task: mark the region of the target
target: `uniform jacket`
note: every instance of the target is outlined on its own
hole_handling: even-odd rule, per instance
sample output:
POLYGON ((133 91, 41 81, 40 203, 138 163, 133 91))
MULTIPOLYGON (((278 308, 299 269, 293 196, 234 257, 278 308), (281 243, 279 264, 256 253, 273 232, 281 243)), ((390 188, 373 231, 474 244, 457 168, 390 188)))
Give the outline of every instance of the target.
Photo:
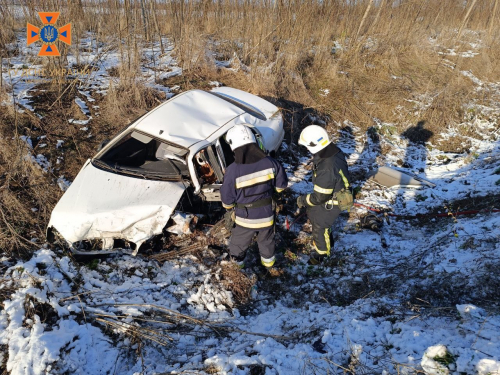
MULTIPOLYGON (((235 150, 235 162, 227 167, 223 183, 221 189, 221 198, 223 205, 226 209, 232 209, 238 204, 250 204, 266 198, 271 198, 274 191, 280 192, 287 187, 288 179, 285 171, 282 165, 274 159, 265 155, 253 142, 251 145, 243 146, 235 150)), ((253 208, 235 208, 236 220, 236 224, 248 228, 256 229, 269 227, 274 224, 274 214, 271 202, 270 203, 264 206, 253 208)))
POLYGON ((324 149, 313 155, 313 174, 312 181, 314 185, 313 192, 307 195, 305 200, 309 208, 310 207, 322 205, 323 206, 327 203, 334 206, 336 202, 333 195, 344 188, 349 188, 351 183, 348 170, 348 166, 343 153, 337 146, 332 143, 324 149))

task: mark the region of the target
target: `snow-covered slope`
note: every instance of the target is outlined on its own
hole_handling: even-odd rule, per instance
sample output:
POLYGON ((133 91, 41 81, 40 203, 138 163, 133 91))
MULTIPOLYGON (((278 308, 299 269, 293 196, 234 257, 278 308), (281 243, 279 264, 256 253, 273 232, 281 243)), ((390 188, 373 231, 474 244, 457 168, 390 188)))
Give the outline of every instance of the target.
MULTIPOLYGON (((500 371, 500 318, 497 294, 499 285, 500 214, 486 213, 474 216, 453 216, 420 222, 392 219, 379 234, 360 228, 358 218, 366 212, 360 207, 348 217, 342 217, 337 229, 338 236, 335 246, 335 261, 326 266, 314 268, 306 264, 307 255, 295 251, 297 257, 279 256, 286 273, 278 279, 257 281, 248 304, 238 307, 234 297, 221 281, 221 258, 207 249, 201 257, 188 256, 159 265, 146 259, 123 255, 85 266, 47 248, 41 248, 28 262, 4 263, 8 268, 0 282, 4 308, 0 312, 0 343, 6 349, 2 358, 11 374, 33 373, 120 374, 155 374, 177 372, 249 374, 344 373, 416 373, 424 368, 427 373, 468 373, 490 374, 500 371)), ((498 145, 491 143, 473 158, 461 154, 444 166, 431 155, 424 176, 438 184, 434 189, 400 191, 366 186, 361 202, 376 207, 392 207, 397 214, 423 212, 455 197, 500 195, 498 145)), ((309 189, 307 159, 289 170, 292 190, 298 193, 309 189)), ((281 231, 285 247, 292 251, 309 239, 308 225, 303 223, 293 226, 294 236, 281 231)), ((278 221, 283 227, 285 219, 282 215, 278 221)))

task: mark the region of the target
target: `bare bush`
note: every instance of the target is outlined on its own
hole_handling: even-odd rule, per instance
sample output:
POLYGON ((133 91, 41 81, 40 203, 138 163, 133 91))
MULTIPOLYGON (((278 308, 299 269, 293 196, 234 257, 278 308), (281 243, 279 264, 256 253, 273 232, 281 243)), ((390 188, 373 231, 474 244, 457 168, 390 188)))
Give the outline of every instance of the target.
POLYGON ((251 290, 256 281, 256 280, 251 279, 246 275, 242 271, 237 264, 233 263, 227 263, 221 265, 221 282, 225 289, 231 291, 234 297, 235 301, 239 304, 243 304, 249 301, 251 293, 251 290))

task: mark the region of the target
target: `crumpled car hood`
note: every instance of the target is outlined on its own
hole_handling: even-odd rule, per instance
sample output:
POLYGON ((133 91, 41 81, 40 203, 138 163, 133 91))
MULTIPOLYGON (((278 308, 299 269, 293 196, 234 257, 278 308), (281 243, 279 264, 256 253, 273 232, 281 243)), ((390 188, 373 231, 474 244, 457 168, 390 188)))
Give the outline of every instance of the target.
POLYGON ((178 203, 185 189, 183 182, 155 181, 121 175, 96 168, 88 160, 74 181, 53 210, 48 227, 54 227, 65 240, 71 243, 83 240, 96 239, 103 239, 104 248, 111 248, 114 239, 123 239, 134 242, 137 246, 136 252, 142 243, 153 236, 161 233, 178 203))

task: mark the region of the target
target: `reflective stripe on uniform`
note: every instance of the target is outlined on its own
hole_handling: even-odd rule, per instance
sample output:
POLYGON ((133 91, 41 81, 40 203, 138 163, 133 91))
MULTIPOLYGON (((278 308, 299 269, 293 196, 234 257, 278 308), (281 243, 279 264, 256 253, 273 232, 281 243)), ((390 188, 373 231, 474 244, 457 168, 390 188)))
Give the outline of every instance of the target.
POLYGON ((274 225, 274 216, 271 216, 267 218, 255 219, 242 218, 237 216, 235 221, 236 223, 237 224, 243 227, 250 228, 263 228, 274 225))
POLYGON ((283 188, 277 188, 276 186, 275 190, 279 193, 280 193, 285 189, 283 188))
POLYGON ((333 189, 326 189, 321 187, 317 185, 314 185, 314 191, 324 194, 331 194, 333 193, 333 189))
POLYGON ((331 254, 330 253, 331 248, 330 237, 330 233, 331 229, 327 228, 326 228, 324 233, 325 239, 327 250, 327 255, 331 254))
POLYGON ((268 169, 256 172, 236 178, 235 183, 235 187, 238 189, 254 185, 263 182, 271 180, 275 178, 275 172, 274 168, 268 168, 268 169))
POLYGON ((349 183, 342 170, 340 168, 339 170, 339 174, 341 175, 344 185, 346 189, 349 187, 349 183))
POLYGON ((306 203, 310 206, 315 206, 310 200, 310 194, 307 194, 306 199, 306 203))
POLYGON ((272 267, 274 265, 275 261, 275 257, 273 255, 273 257, 268 259, 268 258, 261 257, 261 263, 266 267, 272 267))
POLYGON ((330 249, 326 250, 319 250, 317 247, 315 242, 313 240, 313 244, 316 252, 321 255, 325 255, 329 256, 330 254, 330 249))
POLYGON ((324 204, 329 205, 338 205, 338 201, 336 200, 330 199, 332 200, 329 200, 324 204))
POLYGON ((234 203, 229 205, 226 205, 226 204, 222 202, 223 207, 226 209, 231 209, 235 207, 235 204, 234 203))

